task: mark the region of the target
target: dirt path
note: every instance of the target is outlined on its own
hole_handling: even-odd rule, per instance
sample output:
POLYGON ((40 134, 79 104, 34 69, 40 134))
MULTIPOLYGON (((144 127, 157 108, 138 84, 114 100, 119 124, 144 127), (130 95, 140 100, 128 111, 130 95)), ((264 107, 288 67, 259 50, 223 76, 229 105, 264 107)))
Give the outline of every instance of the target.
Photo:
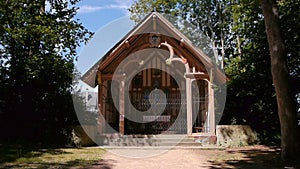
MULTIPOLYGON (((101 161, 103 165, 99 164, 98 168, 108 169, 112 168, 113 169, 187 169, 191 168, 196 169, 201 169, 210 168, 211 165, 208 161, 207 156, 203 155, 199 150, 191 150, 178 149, 174 150, 170 150, 158 155, 152 157, 144 158, 130 158, 119 156, 110 152, 104 155, 102 161, 101 161)), ((127 153, 137 153, 136 151, 130 150, 118 150, 123 151, 127 153)), ((140 153, 145 153, 152 150, 140 150, 140 153)), ((94 167, 97 168, 97 166, 94 167)))
POLYGON ((147 150, 147 149, 136 151, 137 150, 124 149, 116 150, 113 154, 112 152, 108 151, 98 163, 88 168, 99 169, 210 169, 233 168, 254 169, 283 168, 280 163, 278 150, 273 148, 262 146, 250 146, 248 147, 238 148, 234 149, 218 150, 189 149, 172 149, 158 155, 146 158, 130 158, 124 157, 114 154, 115 153, 120 154, 127 154, 139 156, 139 155, 152 154, 153 152, 159 150, 147 150))

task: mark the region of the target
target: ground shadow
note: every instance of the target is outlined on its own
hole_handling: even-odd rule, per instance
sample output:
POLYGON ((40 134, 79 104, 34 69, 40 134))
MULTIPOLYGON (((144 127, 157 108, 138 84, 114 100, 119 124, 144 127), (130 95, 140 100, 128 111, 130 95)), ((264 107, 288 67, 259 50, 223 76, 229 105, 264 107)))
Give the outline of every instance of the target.
MULTIPOLYGON (((43 169, 54 168, 67 169, 71 168, 102 169, 111 169, 114 165, 114 160, 99 160, 102 157, 100 155, 98 159, 94 159, 94 160, 77 157, 73 159, 67 160, 63 162, 59 159, 64 155, 75 155, 77 156, 76 152, 67 152, 68 149, 63 147, 59 148, 53 148, 45 146, 24 145, 6 144, 0 144, 0 168, 6 168, 10 169, 17 168, 32 168, 43 169), (47 158, 53 158, 53 157, 57 158, 57 162, 53 162, 47 160, 44 156, 46 154, 52 156, 47 158), (46 160, 41 160, 36 157, 41 157, 46 160)), ((99 151, 105 151, 100 149, 99 149, 99 151)), ((80 151, 82 149, 76 149, 80 151)))
POLYGON ((61 151, 58 147, 42 146, 31 144, 17 144, 1 143, 0 146, 0 165, 4 163, 11 162, 13 162, 22 157, 25 158, 38 157, 46 153, 54 155, 63 154, 67 154, 69 153, 62 150, 61 151))
POLYGON ((92 164, 88 165, 83 165, 87 162, 84 160, 77 160, 79 159, 71 161, 63 164, 55 163, 36 163, 28 164, 8 165, 5 166, 6 169, 23 168, 27 168, 46 169, 53 168, 66 169, 74 168, 81 169, 112 169, 114 165, 114 161, 112 160, 101 160, 92 164))
MULTIPOLYGON (((213 169, 235 168, 248 169, 270 169, 268 168, 277 169, 281 169, 285 167, 281 161, 280 156, 280 149, 277 147, 271 147, 268 149, 256 149, 258 148, 250 149, 232 149, 224 150, 230 155, 231 153, 232 157, 233 158, 227 159, 214 161, 210 160, 211 166, 210 168, 213 169), (240 157, 235 159, 235 157, 239 157, 238 156, 240 157)), ((294 166, 294 168, 298 168, 300 166, 294 166)))
POLYGON ((101 160, 93 165, 86 168, 87 169, 112 169, 114 165, 115 162, 116 164, 116 161, 111 159, 101 159, 101 160))

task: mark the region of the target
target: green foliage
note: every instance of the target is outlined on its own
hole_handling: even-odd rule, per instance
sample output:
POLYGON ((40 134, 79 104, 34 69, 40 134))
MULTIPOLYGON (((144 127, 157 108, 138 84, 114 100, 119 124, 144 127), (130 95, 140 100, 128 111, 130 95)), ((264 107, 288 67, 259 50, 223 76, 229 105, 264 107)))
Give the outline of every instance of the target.
MULTIPOLYGON (((300 51, 299 53, 300 45, 300 0, 291 1, 287 1, 280 0, 278 3, 281 27, 287 54, 287 65, 291 76, 291 80, 293 87, 295 95, 299 95, 300 91, 300 51)), ((300 113, 300 100, 298 100, 298 105, 297 109, 299 110, 298 113, 300 113)))
POLYGON ((233 29, 241 40, 241 52, 237 57, 228 57, 228 65, 225 70, 230 79, 227 90, 227 101, 223 118, 222 123, 231 124, 229 123, 244 124, 248 124, 260 134, 260 138, 264 143, 277 142, 280 131, 279 122, 277 111, 275 92, 272 83, 272 79, 270 65, 270 59, 268 46, 263 19, 258 2, 254 1, 243 0, 231 6, 232 10, 234 11, 233 16, 234 25, 233 29))
POLYGON ((219 66, 223 67, 224 55, 230 55, 229 51, 235 50, 234 46, 236 42, 232 39, 233 37, 232 32, 230 32, 232 25, 230 14, 231 12, 229 6, 231 2, 227 0, 223 1, 219 0, 210 1, 212 0, 205 0, 201 1, 197 0, 173 0, 169 1, 163 0, 152 1, 146 0, 140 0, 135 2, 129 10, 131 13, 131 19, 137 22, 141 20, 144 16, 154 10, 163 14, 169 15, 174 18, 167 18, 192 41, 195 45, 199 47, 210 56, 211 56, 213 61, 219 66))
MULTIPOLYGON (((257 1, 240 0, 236 5, 232 5, 234 26, 233 29, 242 40, 241 45, 242 51, 240 57, 228 58, 229 64, 226 68, 226 72, 231 79, 228 85, 228 97, 225 115, 222 122, 230 123, 234 118, 234 123, 244 123, 249 124, 260 134, 261 138, 265 143, 276 142, 280 141, 280 128, 277 110, 276 96, 272 82, 272 80, 269 51, 263 18, 261 10, 257 1)), ((298 50, 299 46, 299 25, 298 23, 300 19, 299 14, 300 10, 299 1, 279 1, 279 9, 281 13, 281 24, 283 36, 286 45, 288 66, 293 83, 295 95, 299 92, 300 59, 298 50)))
POLYGON ((82 24, 73 19, 76 13, 76 7, 74 6, 78 0, 61 1, 57 0, 52 0, 48 1, 42 0, 29 1, 25 0, 19 0, 15 1, 0 1, 0 8, 0 94, 0 100, 4 101, 6 106, 0 116, 2 133, 10 137, 28 138, 35 139, 44 139, 50 141, 60 140, 55 135, 63 136, 65 126, 76 122, 76 118, 73 107, 71 94, 72 90, 72 81, 74 66, 74 62, 76 58, 76 48, 83 42, 87 41, 92 34, 82 26, 82 24))
MULTIPOLYGON (((181 28, 182 31, 190 37, 192 41, 203 49, 204 47, 198 44, 203 42, 200 36, 194 36, 196 32, 201 32, 210 38, 210 45, 207 47, 212 47, 215 42, 215 50, 209 55, 214 55, 215 61, 218 65, 223 60, 219 58, 224 56, 224 69, 229 78, 227 86, 227 99, 224 113, 221 122, 223 124, 248 124, 260 134, 261 140, 265 143, 276 142, 280 140, 280 130, 275 93, 272 81, 269 51, 262 12, 260 8, 258 0, 253 1, 249 0, 232 0, 228 1, 210 0, 174 0, 170 1, 160 0, 155 1, 143 0, 137 0, 129 10, 133 20, 138 21, 146 14, 155 9, 159 12, 169 14, 185 21, 193 25, 192 31, 187 30, 187 28, 181 28)), ((300 93, 300 59, 299 54, 300 36, 300 4, 299 0, 294 1, 278 0, 282 31, 288 55, 287 60, 292 82, 293 82, 295 95, 300 93)))

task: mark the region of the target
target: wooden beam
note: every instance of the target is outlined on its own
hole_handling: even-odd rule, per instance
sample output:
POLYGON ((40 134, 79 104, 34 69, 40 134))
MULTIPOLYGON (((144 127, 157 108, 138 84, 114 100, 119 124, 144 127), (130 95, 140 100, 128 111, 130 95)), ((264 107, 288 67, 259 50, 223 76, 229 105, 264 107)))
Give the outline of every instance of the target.
POLYGON ((199 70, 197 71, 207 71, 205 65, 203 64, 201 59, 195 56, 195 54, 191 53, 191 51, 184 47, 187 46, 182 42, 176 39, 172 38, 168 38, 167 40, 173 47, 176 54, 176 55, 180 55, 180 54, 187 59, 190 67, 195 67, 199 70), (200 63, 201 64, 196 64, 196 63, 200 63), (182 48, 181 46, 182 44, 182 48))
POLYGON ((203 74, 205 73, 201 74, 203 73, 189 73, 185 74, 185 77, 190 78, 195 78, 196 80, 205 79, 209 80, 209 75, 207 74, 203 74))
POLYGON ((146 48, 148 48, 150 44, 144 39, 147 39, 145 33, 144 35, 140 35, 135 39, 130 42, 130 47, 128 48, 124 48, 124 50, 118 52, 118 53, 116 52, 114 56, 110 56, 113 58, 110 62, 105 65, 101 65, 102 70, 106 72, 114 72, 114 71, 118 66, 121 62, 123 60, 128 56, 133 53, 134 53, 139 50, 146 48))

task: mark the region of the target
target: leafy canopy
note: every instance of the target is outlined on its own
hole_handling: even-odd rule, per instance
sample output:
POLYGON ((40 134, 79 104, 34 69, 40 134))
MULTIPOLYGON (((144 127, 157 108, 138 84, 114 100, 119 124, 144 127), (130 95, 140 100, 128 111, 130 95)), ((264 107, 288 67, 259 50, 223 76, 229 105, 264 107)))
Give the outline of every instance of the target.
POLYGON ((7 132, 6 124, 11 126, 8 135, 14 134, 21 137, 25 135, 31 137, 38 138, 38 136, 32 134, 35 130, 39 134, 50 132, 57 133, 60 129, 75 119, 71 96, 74 65, 77 56, 76 49, 82 42, 86 42, 92 34, 77 20, 74 19, 77 9, 75 5, 79 0, 19 0, 9 1, 5 0, 0 2, 0 99, 4 105, 3 112, 0 116, 2 126, 0 128, 7 132))

